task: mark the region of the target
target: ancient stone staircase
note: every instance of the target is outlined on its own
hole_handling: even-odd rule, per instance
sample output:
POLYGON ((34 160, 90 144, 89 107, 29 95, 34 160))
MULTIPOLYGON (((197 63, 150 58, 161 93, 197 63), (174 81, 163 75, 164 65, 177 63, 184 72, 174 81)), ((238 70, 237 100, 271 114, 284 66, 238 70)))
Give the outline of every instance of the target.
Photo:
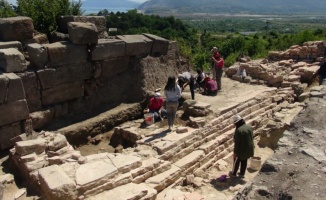
POLYGON ((187 174, 194 174, 198 176, 212 167, 218 166, 218 161, 232 152, 233 148, 233 137, 234 127, 230 120, 235 113, 240 114, 255 130, 255 135, 259 134, 266 126, 271 118, 285 106, 281 102, 293 102, 293 90, 289 88, 277 89, 271 88, 260 95, 250 98, 239 104, 220 109, 219 115, 204 126, 198 129, 186 127, 187 131, 179 134, 177 129, 169 133, 159 129, 152 131, 156 133, 160 132, 161 138, 154 134, 148 134, 140 136, 137 129, 122 126, 115 128, 126 137, 135 139, 138 145, 146 145, 157 152, 158 156, 145 158, 141 156, 136 152, 117 154, 103 153, 87 156, 83 156, 77 151, 73 149, 62 135, 47 132, 43 132, 37 140, 17 142, 15 147, 11 151, 11 156, 20 170, 29 178, 47 199, 107 199, 113 196, 117 199, 155 199, 158 193, 173 184, 178 184, 187 174))

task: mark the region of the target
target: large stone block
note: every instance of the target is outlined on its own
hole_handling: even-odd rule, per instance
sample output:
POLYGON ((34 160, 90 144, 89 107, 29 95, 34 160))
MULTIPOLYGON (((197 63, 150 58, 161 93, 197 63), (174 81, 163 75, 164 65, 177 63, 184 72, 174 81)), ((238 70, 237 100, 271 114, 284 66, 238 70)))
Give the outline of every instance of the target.
POLYGON ((0 109, 2 114, 0 116, 0 126, 8 125, 9 124, 23 120, 28 118, 29 113, 26 100, 19 100, 17 101, 7 103, 9 104, 4 104, 0 105, 0 109))
POLYGON ((147 37, 153 41, 152 52, 153 53, 167 54, 169 47, 169 41, 161 37, 151 34, 142 34, 147 37))
POLYGON ((56 72, 56 70, 54 69, 43 69, 45 70, 41 70, 37 71, 37 75, 39 79, 41 84, 41 88, 44 90, 45 89, 51 88, 55 86, 56 72))
POLYGON ((64 84, 45 90, 42 91, 42 104, 45 105, 49 105, 59 103, 77 98, 82 97, 84 94, 83 82, 79 81, 80 82, 76 82, 65 84, 64 84))
POLYGON ((99 38, 98 43, 92 52, 92 60, 103 60, 108 59, 114 57, 120 57, 125 56, 125 42, 121 40, 117 39, 100 39, 99 38))
POLYGON ((28 17, 23 17, 19 16, 21 17, 0 18, 0 40, 7 41, 24 41, 22 40, 33 38, 34 32, 34 28, 32 19, 28 17))
POLYGON ((126 55, 132 56, 137 55, 146 54, 150 54, 150 53, 152 49, 153 41, 143 35, 118 35, 117 38, 123 40, 126 44, 126 55))
POLYGON ((39 172, 39 180, 42 191, 45 196, 47 200, 73 200, 77 199, 77 194, 76 185, 74 181, 66 174, 62 168, 57 165, 53 165, 45 168, 40 169, 39 172))
POLYGON ((48 52, 48 54, 50 61, 50 65, 54 67, 57 66, 68 64, 73 64, 86 62, 88 57, 87 52, 87 46, 85 45, 75 45, 69 42, 64 41, 62 42, 58 42, 50 44, 45 44, 44 47, 46 47, 48 52))
POLYGON ((20 77, 13 73, 5 73, 7 74, 3 74, 8 78, 9 81, 7 93, 7 96, 6 101, 9 102, 10 102, 23 99, 25 98, 25 92, 23 87, 22 82, 20 77))
POLYGON ((116 167, 110 163, 104 160, 99 160, 101 161, 96 161, 89 163, 84 164, 79 167, 76 172, 76 181, 77 185, 82 189, 80 190, 86 191, 95 187, 103 184, 106 183, 111 179, 118 174, 118 171, 116 167))
POLYGON ((1 150, 9 148, 13 146, 15 144, 10 140, 13 138, 21 134, 22 134, 22 132, 21 128, 20 123, 16 123, 6 126, 0 128, 0 148, 1 150))
POLYGON ((16 153, 21 156, 22 156, 34 153, 39 154, 43 153, 45 151, 46 147, 46 140, 41 138, 37 138, 39 139, 32 140, 28 140, 24 141, 16 142, 15 147, 16 153))
POLYGON ((41 110, 42 105, 41 100, 41 96, 40 85, 37 78, 36 73, 35 73, 31 71, 26 71, 26 72, 16 74, 21 78, 23 85, 24 89, 27 103, 28 104, 28 108, 30 112, 34 112, 38 110, 41 110))
POLYGON ((129 57, 120 57, 118 58, 104 60, 102 64, 102 68, 101 77, 111 77, 115 76, 120 73, 127 71, 129 67, 129 57))
POLYGON ((93 68, 92 63, 88 62, 86 62, 84 63, 76 64, 64 65, 57 68, 56 67, 55 85, 59 85, 63 84, 68 83, 85 80, 91 78, 93 74, 93 68))
POLYGON ((106 18, 103 16, 60 16, 58 19, 57 23, 58 25, 58 31, 64 33, 68 33, 68 23, 71 22, 82 22, 86 23, 87 22, 92 23, 96 25, 98 31, 101 32, 106 31, 106 18))
POLYGON ((7 49, 0 49, 0 69, 2 69, 6 72, 8 73, 13 72, 22 72, 26 70, 26 62, 23 54, 18 50, 14 48, 9 48, 7 49))
POLYGON ((43 46, 39 44, 35 43, 31 44, 30 43, 27 47, 28 52, 29 56, 29 59, 32 65, 40 69, 43 68, 44 68, 48 61, 48 58, 47 49, 43 46))
POLYGON ((69 22, 68 24, 68 28, 69 38, 72 43, 77 44, 97 44, 98 38, 98 31, 95 25, 96 24, 91 23, 75 22, 69 22))
POLYGON ((23 50, 21 42, 17 41, 11 41, 9 42, 0 42, 0 49, 15 48, 21 52, 23 52, 23 50))
POLYGON ((48 44, 49 42, 49 40, 46 34, 42 34, 38 33, 38 34, 34 36, 34 37, 30 39, 26 39, 24 42, 25 45, 34 44, 34 43, 41 44, 48 44))

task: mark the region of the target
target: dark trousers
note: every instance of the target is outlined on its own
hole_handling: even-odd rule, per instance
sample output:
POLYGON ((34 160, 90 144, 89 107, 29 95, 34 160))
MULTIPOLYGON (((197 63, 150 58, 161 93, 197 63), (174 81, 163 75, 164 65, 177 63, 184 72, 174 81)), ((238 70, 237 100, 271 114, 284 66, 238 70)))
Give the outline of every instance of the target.
POLYGON ((221 68, 217 68, 216 71, 216 80, 218 88, 218 90, 221 90, 222 88, 221 84, 221 80, 223 73, 223 69, 221 68))
POLYGON ((240 175, 245 175, 246 170, 247 166, 247 159, 243 160, 240 160, 237 156, 234 160, 233 168, 232 173, 234 175, 236 175, 240 165, 241 163, 240 171, 240 175))
POLYGON ((193 76, 192 78, 191 76, 189 85, 191 94, 192 100, 194 100, 194 95, 195 95, 194 91, 195 87, 195 80, 193 76))

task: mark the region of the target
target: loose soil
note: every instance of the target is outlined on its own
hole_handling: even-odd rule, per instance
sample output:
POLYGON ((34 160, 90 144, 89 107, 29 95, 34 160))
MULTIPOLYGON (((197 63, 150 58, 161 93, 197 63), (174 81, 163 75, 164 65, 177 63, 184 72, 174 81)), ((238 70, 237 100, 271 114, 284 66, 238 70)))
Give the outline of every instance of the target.
MULTIPOLYGON (((232 167, 232 156, 231 154, 224 159, 225 165, 218 169, 214 168, 207 172, 210 177, 206 180, 202 180, 202 184, 198 186, 189 185, 178 186, 177 188, 184 191, 195 191, 204 196, 206 200, 232 199, 237 191, 244 186, 248 188, 248 194, 241 199, 325 199, 326 192, 326 188, 324 183, 326 179, 326 161, 325 150, 326 142, 325 138, 326 110, 326 101, 323 99, 316 99, 309 102, 304 110, 293 121, 290 129, 281 140, 282 146, 275 150, 268 148, 261 148, 256 144, 255 155, 261 157, 263 162, 267 160, 277 170, 271 171, 265 170, 266 172, 252 170, 248 168, 246 175, 244 179, 234 178, 228 178, 226 183, 219 183, 214 180, 218 177, 228 173, 232 167)), ((209 103, 214 111, 218 113, 218 110, 226 105, 230 106, 251 98, 259 94, 268 88, 266 86, 258 85, 251 85, 237 82, 223 77, 222 81, 224 90, 214 97, 206 96, 196 93, 195 99, 200 102, 209 103)), ((12 173, 15 177, 15 183, 5 185, 3 200, 12 199, 19 188, 26 187, 27 184, 22 181, 17 173, 13 170, 6 152, 2 152, 0 159, 0 175, 7 173, 12 173)), ((108 144, 114 130, 101 134, 101 141, 95 145, 91 143, 77 148, 84 155, 94 154, 100 152, 113 152, 116 150, 108 144)), ((163 199, 165 193, 169 187, 158 195, 157 200, 163 199)), ((178 120, 175 125, 185 125, 186 121, 178 120)), ((33 194, 28 194, 28 197, 22 199, 30 200, 34 198, 33 194)), ((160 127, 166 127, 166 120, 160 123, 160 127)), ((255 137, 255 142, 259 142, 259 137, 255 137)), ((268 169, 264 164, 263 169, 268 169)))

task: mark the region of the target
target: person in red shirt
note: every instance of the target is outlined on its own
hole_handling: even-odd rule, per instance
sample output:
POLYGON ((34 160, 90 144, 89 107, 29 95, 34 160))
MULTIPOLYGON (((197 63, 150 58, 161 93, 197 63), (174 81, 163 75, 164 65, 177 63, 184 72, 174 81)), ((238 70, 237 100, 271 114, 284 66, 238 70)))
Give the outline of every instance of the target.
POLYGON ((216 81, 210 78, 211 77, 206 77, 205 79, 204 90, 204 94, 212 96, 215 96, 217 93, 218 89, 216 81))
POLYGON ((166 111, 163 106, 164 104, 164 100, 160 93, 158 92, 156 93, 155 93, 154 97, 152 97, 149 101, 148 107, 147 108, 147 112, 152 113, 154 114, 154 118, 156 122, 161 120, 161 117, 165 117, 166 115, 166 111))
POLYGON ((216 57, 213 56, 212 59, 214 61, 215 65, 216 74, 214 74, 215 77, 213 79, 215 78, 216 81, 218 86, 218 91, 221 91, 222 89, 221 80, 223 72, 224 64, 224 59, 219 55, 216 57))

